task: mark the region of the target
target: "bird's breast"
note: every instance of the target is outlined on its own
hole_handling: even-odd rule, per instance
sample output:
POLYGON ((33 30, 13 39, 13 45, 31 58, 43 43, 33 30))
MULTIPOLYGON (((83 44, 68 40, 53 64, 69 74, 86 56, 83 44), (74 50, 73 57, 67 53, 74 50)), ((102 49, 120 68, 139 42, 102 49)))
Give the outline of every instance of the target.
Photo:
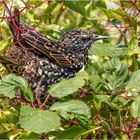
MULTIPOLYGON (((55 64, 54 64, 47 59, 39 59, 34 66, 32 65, 28 74, 29 75, 30 75, 31 75, 31 72, 34 78, 32 78, 29 76, 28 76, 27 80, 28 78, 28 81, 30 81, 32 87, 44 87, 42 88, 46 89, 51 85, 59 81, 60 81, 61 77, 62 77, 63 69, 58 66, 55 64), (32 79, 29 79, 30 78, 32 79)), ((26 72, 27 74, 27 71, 26 72)))

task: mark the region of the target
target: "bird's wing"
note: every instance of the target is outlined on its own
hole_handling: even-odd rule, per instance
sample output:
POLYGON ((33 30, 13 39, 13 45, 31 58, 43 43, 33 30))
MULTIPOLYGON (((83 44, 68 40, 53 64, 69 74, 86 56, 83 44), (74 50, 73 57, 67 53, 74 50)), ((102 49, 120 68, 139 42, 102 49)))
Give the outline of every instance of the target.
POLYGON ((61 66, 61 67, 70 68, 71 68, 72 64, 72 63, 67 57, 67 56, 60 51, 57 43, 50 40, 46 37, 42 35, 39 33, 34 29, 35 30, 30 30, 22 32, 21 37, 22 35, 22 37, 26 43, 37 51, 44 55, 49 59, 55 62, 61 66))
POLYGON ((37 51, 43 54, 51 60, 58 64, 62 67, 69 68, 71 68, 73 64, 71 60, 65 55, 60 51, 58 46, 57 43, 54 42, 49 39, 38 32, 33 28, 25 24, 20 23, 20 19, 19 15, 20 13, 18 8, 15 8, 14 12, 12 13, 7 9, 9 17, 10 16, 12 16, 13 17, 8 19, 9 26, 14 38, 14 42, 17 46, 22 47, 28 47, 28 45, 35 49, 37 51))

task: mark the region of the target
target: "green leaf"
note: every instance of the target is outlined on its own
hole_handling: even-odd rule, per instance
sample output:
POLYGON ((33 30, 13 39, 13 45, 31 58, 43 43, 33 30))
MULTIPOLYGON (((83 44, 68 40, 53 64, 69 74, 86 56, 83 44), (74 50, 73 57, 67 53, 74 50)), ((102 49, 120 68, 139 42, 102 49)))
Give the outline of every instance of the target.
POLYGON ((14 140, 19 134, 20 134, 22 130, 17 128, 18 129, 13 128, 13 129, 9 131, 1 132, 0 135, 1 140, 9 140, 11 136, 14 140))
POLYGON ((135 15, 134 17, 132 13, 130 16, 129 12, 125 11, 126 10, 116 9, 108 9, 102 8, 102 9, 109 17, 110 18, 116 19, 118 21, 122 21, 120 22, 125 21, 123 24, 127 24, 125 25, 135 23, 137 22, 137 18, 136 20, 135 15), (129 20, 125 20, 124 16, 125 17, 126 17, 129 16, 129 20))
POLYGON ((27 101, 32 102, 34 100, 33 97, 31 89, 28 84, 27 81, 23 78, 19 76, 17 76, 13 74, 8 74, 10 75, 6 75, 5 78, 4 76, 0 82, 0 93, 10 98, 14 98, 16 94, 16 92, 20 90, 21 92, 21 94, 22 92, 24 96, 27 101))
POLYGON ((111 19, 112 16, 112 18, 116 18, 116 19, 120 20, 124 19, 124 16, 127 16, 127 13, 124 11, 120 9, 112 9, 106 10, 108 9, 103 9, 111 19))
POLYGON ((33 133, 27 132, 29 133, 25 132, 24 132, 19 135, 21 136, 18 136, 16 140, 22 140, 20 139, 24 140, 28 139, 27 140, 31 139, 35 139, 38 140, 39 138, 39 134, 33 133))
POLYGON ((62 114, 63 114, 63 117, 67 119, 70 119, 72 116, 72 114, 80 121, 83 123, 86 123, 91 116, 90 110, 89 108, 84 102, 76 100, 70 100, 72 101, 62 102, 58 102, 52 105, 50 109, 50 110, 57 111, 62 114))
POLYGON ((50 132, 49 135, 52 136, 50 135, 55 136, 56 139, 75 139, 83 133, 87 131, 87 130, 79 126, 73 126, 73 127, 63 130, 65 131, 60 131, 50 132))
POLYGON ((107 81, 106 84, 107 89, 114 90, 112 89, 118 88, 124 84, 124 82, 128 75, 128 69, 127 65, 120 61, 119 58, 113 58, 109 61, 107 61, 104 65, 103 63, 104 70, 105 68, 105 73, 103 74, 103 78, 107 81))
POLYGON ((89 78, 87 73, 84 71, 79 73, 75 76, 75 77, 68 80, 66 79, 60 80, 62 81, 58 83, 51 86, 48 91, 49 92, 51 96, 59 98, 61 98, 68 95, 72 94, 78 91, 78 89, 82 87, 83 85, 84 87, 85 81, 85 80, 89 80, 87 79, 89 78))
POLYGON ((22 104, 20 112, 20 123, 21 127, 25 129, 27 131, 35 132, 36 133, 40 134, 44 132, 46 132, 46 133, 51 131, 54 130, 58 129, 60 125, 60 117, 55 113, 48 110, 42 110, 31 108, 30 106, 23 104, 22 104))
POLYGON ((4 50, 3 49, 7 46, 8 42, 8 40, 1 40, 0 43, 0 52, 4 50))
POLYGON ((48 13, 47 14, 52 12, 58 4, 58 3, 54 1, 53 0, 47 8, 45 8, 44 13, 48 13))
MULTIPOLYGON (((69 1, 65 0, 64 3, 64 5, 73 10, 84 16, 86 16, 86 13, 85 6, 87 3, 83 1, 69 1)), ((87 2, 88 2, 88 1, 87 0, 87 2)))
POLYGON ((140 123, 140 95, 138 96, 137 96, 131 106, 131 112, 133 116, 138 118, 138 119, 140 123))
POLYGON ((114 45, 114 46, 110 44, 106 43, 102 44, 104 43, 95 43, 92 48, 90 52, 91 55, 104 56, 114 57, 123 55, 127 55, 128 54, 127 50, 128 51, 126 47, 118 47, 114 45))
POLYGON ((140 70, 138 70, 134 72, 131 77, 129 82, 128 83, 126 87, 126 90, 136 91, 136 92, 140 91, 140 70))
POLYGON ((107 104, 109 106, 114 109, 118 109, 117 108, 119 109, 117 104, 113 103, 108 95, 96 95, 94 101, 93 99, 94 103, 94 106, 95 104, 96 108, 101 108, 102 103, 104 105, 103 103, 107 104))
POLYGON ((140 50, 140 49, 138 45, 139 40, 138 40, 136 35, 133 35, 132 39, 130 40, 129 40, 128 44, 129 48, 128 52, 129 50, 129 55, 132 55, 139 54, 140 50))
POLYGON ((92 63, 91 61, 93 60, 89 60, 88 64, 87 64, 85 69, 86 71, 86 73, 87 71, 90 76, 89 78, 90 84, 90 88, 97 92, 100 91, 100 87, 101 87, 102 80, 100 76, 100 68, 97 62, 92 63))
POLYGON ((9 97, 10 98, 14 98, 16 93, 15 90, 15 86, 12 86, 9 84, 4 83, 0 82, 0 93, 4 95, 5 96, 9 97))

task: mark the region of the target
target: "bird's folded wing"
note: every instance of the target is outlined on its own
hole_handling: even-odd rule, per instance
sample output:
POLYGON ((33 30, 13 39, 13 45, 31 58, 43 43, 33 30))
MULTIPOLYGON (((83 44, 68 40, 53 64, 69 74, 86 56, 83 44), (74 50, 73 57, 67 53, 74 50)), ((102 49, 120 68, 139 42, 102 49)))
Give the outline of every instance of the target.
POLYGON ((34 48, 34 49, 44 55, 49 59, 53 61, 62 67, 68 68, 72 68, 72 64, 73 65, 71 61, 67 58, 67 56, 60 51, 58 45, 57 47, 57 42, 56 44, 52 42, 47 38, 43 36, 35 30, 30 30, 25 32, 24 33, 23 31, 22 36, 27 44, 34 48))

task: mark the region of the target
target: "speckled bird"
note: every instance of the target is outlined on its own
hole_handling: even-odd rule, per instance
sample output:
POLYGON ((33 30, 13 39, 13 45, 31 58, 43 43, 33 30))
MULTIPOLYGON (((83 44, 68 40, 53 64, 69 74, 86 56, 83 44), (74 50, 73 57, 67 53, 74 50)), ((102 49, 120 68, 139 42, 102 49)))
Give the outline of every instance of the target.
POLYGON ((103 36, 93 35, 91 31, 78 29, 73 29, 66 33, 56 42, 51 40, 47 37, 38 32, 37 30, 27 25, 20 22, 19 11, 16 7, 13 13, 8 13, 12 18, 7 19, 13 38, 14 45, 6 52, 5 56, 0 56, 0 62, 11 72, 15 73, 24 77, 30 84, 33 89, 41 88, 43 92, 45 90, 51 85, 58 82, 62 78, 69 78, 75 75, 79 71, 80 71, 83 66, 87 64, 88 58, 88 52, 94 42, 100 39, 108 38, 108 36, 103 36))

